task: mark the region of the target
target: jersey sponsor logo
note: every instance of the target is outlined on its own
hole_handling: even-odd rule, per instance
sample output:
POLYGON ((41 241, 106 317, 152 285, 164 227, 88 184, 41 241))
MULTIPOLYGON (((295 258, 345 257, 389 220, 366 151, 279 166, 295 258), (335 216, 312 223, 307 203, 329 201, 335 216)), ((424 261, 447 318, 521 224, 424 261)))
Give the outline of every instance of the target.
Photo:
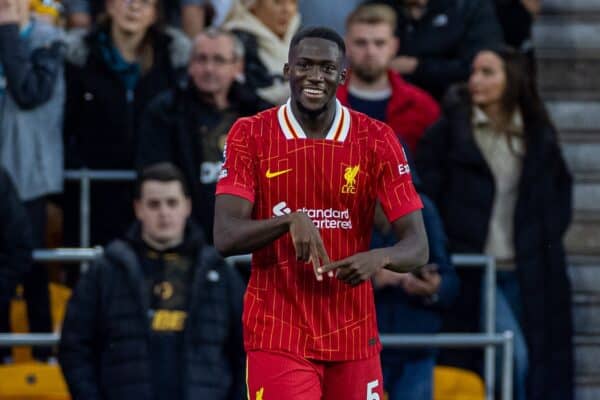
POLYGON ((274 216, 281 216, 291 214, 291 209, 287 206, 286 202, 282 201, 274 206, 273 208, 273 212, 274 216))
POLYGON ((356 177, 360 170, 360 165, 345 167, 344 178, 346 182, 342 187, 341 193, 346 194, 356 194, 356 177))
POLYGON ((285 174, 290 172, 294 169, 290 168, 288 169, 277 171, 271 172, 270 169, 267 170, 265 175, 267 179, 271 179, 285 174))
POLYGON ((410 169, 409 164, 399 164, 398 167, 398 171, 401 176, 410 173, 410 169))
POLYGON ((216 183, 220 179, 219 177, 222 173, 222 167, 223 163, 220 161, 206 161, 201 164, 200 178, 201 184, 209 184, 216 183))
MULTIPOLYGON (((348 209, 343 210, 339 210, 331 208, 325 209, 311 209, 304 207, 298 209, 295 211, 305 213, 313 222, 318 229, 342 229, 347 230, 352 229, 352 223, 348 209)), ((276 217, 291 214, 292 211, 285 201, 283 201, 276 204, 273 208, 273 215, 276 217)))

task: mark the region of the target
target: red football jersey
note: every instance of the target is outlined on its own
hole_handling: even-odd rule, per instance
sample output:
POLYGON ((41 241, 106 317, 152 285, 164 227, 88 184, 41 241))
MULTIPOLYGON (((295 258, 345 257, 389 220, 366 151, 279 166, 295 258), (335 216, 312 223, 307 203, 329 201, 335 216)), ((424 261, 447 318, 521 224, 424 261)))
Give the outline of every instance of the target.
MULTIPOLYGON (((325 139, 308 139, 292 113, 289 103, 237 121, 228 135, 224 163, 216 193, 236 195, 253 202, 253 219, 266 219, 297 211, 305 212, 318 227, 330 259, 334 261, 368 250, 373 224, 375 203, 379 199, 390 222, 421 208, 422 204, 414 188, 404 152, 395 135, 388 126, 336 103, 336 115, 325 139)), ((370 281, 354 287, 324 275, 322 281, 317 281, 311 264, 297 261, 290 235, 286 234, 253 254, 250 280, 245 296, 243 317, 245 346, 247 350, 277 350, 290 352, 311 359, 331 361, 363 359, 377 354, 381 347, 378 336, 372 287, 370 281)))

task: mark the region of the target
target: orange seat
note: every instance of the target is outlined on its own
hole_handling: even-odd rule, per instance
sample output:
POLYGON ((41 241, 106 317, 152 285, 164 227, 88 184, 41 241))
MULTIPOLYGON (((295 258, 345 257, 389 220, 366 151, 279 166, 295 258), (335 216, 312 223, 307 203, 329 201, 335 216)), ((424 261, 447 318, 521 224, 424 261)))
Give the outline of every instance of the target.
POLYGON ((485 386, 480 376, 471 371, 447 366, 436 366, 434 370, 434 400, 485 400, 485 386))
POLYGON ((42 363, 32 362, 0 366, 0 399, 5 400, 69 400, 70 396, 59 366, 42 363))

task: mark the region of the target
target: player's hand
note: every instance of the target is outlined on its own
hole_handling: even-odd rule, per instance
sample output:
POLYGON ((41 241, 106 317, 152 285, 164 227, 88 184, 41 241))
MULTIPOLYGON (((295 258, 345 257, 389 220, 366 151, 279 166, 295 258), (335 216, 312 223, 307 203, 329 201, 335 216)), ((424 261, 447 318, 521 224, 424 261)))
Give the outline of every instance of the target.
POLYGON ((0 0, 0 25, 11 24, 18 24, 20 21, 20 17, 18 0, 0 0))
POLYGON ((372 275, 383 268, 385 264, 384 258, 380 256, 377 249, 366 252, 358 253, 354 255, 323 266, 318 272, 324 273, 328 273, 335 270, 336 277, 346 283, 352 286, 356 286, 370 279, 372 275))
MULTIPOLYGON (((321 262, 324 264, 329 264, 330 260, 324 246, 319 232, 310 218, 305 213, 297 212, 290 215, 291 220, 289 230, 296 253, 297 259, 306 262, 311 262, 313 266, 314 272, 317 280, 321 281, 323 279, 322 274, 318 271, 321 266, 321 262)), ((329 276, 334 276, 331 272, 329 276)))
POLYGON ((441 276, 437 271, 437 266, 434 264, 430 264, 423 267, 419 276, 415 276, 414 274, 407 274, 406 278, 402 281, 401 286, 407 294, 414 296, 419 296, 426 297, 431 296, 438 292, 441 282, 441 276))

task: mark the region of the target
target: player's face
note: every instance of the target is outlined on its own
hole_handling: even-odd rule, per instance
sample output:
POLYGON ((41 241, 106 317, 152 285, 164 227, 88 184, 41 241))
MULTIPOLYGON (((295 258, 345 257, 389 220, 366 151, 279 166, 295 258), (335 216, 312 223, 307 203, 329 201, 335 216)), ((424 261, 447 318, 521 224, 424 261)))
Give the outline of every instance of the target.
POLYGON ((200 34, 195 41, 193 54, 188 67, 188 73, 198 91, 212 95, 227 94, 236 77, 241 71, 242 61, 234 56, 234 44, 231 38, 225 35, 221 35, 212 38, 204 34, 200 34))
POLYGON ((506 89, 506 75, 502 59, 491 51, 482 51, 474 58, 471 75, 469 81, 469 89, 473 103, 481 107, 486 107, 500 102, 506 89))
POLYGON ((183 189, 180 182, 176 181, 165 182, 149 180, 142 184, 140 199, 136 200, 134 204, 135 213, 137 218, 141 224, 142 234, 157 243, 166 244, 173 242, 178 241, 183 237, 187 218, 189 217, 191 210, 191 202, 184 194, 183 189))
POLYGON ((349 27, 346 37, 347 54, 352 72, 359 78, 368 83, 374 82, 386 73, 389 63, 395 55, 398 47, 398 42, 394 35, 392 28, 389 24, 383 23, 374 24, 356 23, 349 27))
POLYGON ((297 102, 307 111, 316 112, 323 110, 335 101, 335 96, 338 85, 343 82, 345 71, 342 67, 342 54, 337 44, 329 40, 318 38, 305 38, 298 43, 294 49, 290 52, 289 61, 284 68, 284 75, 289 79, 292 99, 297 102))

